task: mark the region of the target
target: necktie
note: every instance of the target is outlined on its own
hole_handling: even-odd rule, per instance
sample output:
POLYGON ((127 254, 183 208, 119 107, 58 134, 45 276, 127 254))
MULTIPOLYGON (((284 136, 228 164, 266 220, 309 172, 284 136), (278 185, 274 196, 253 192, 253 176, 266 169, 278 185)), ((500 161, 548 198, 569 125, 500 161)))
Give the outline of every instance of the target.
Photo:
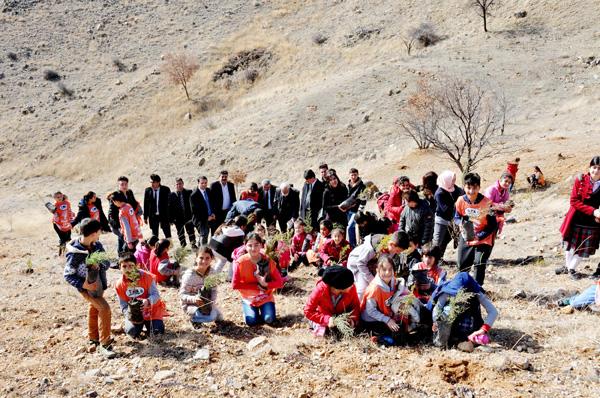
POLYGON ((206 191, 203 191, 203 196, 206 203, 208 215, 211 215, 212 213, 212 211, 210 205, 209 200, 207 196, 206 191))
POLYGON ((158 190, 154 190, 155 203, 156 209, 155 214, 158 215, 159 213, 159 199, 158 190))
POLYGON ((182 210, 185 210, 184 198, 182 192, 180 192, 178 193, 179 197, 182 210))

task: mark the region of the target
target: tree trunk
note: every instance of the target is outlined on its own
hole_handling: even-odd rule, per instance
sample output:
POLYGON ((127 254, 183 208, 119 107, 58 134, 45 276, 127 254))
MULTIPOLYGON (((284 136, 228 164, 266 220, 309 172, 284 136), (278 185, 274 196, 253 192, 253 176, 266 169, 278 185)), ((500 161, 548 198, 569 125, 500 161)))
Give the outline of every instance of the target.
POLYGON ((487 27, 487 10, 483 9, 482 16, 483 14, 483 20, 484 32, 488 32, 487 27))
POLYGON ((186 94, 187 99, 190 100, 190 97, 187 89, 187 85, 186 84, 182 84, 186 94))

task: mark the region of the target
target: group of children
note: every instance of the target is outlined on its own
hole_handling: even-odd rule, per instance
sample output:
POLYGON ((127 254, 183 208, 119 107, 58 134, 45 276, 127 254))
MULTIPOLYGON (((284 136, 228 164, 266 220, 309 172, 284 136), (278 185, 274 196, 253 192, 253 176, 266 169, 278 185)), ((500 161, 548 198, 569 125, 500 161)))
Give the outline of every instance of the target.
MULTIPOLYGON (((314 267, 319 279, 304 307, 304 313, 315 336, 367 333, 379 344, 392 345, 431 341, 438 346, 485 344, 489 342, 488 333, 497 316, 497 311, 483 290, 486 264, 496 237, 503 225, 505 213, 509 213, 514 205, 509 198, 517 170, 507 170, 496 183, 481 194, 481 179, 475 172, 464 175, 464 190, 456 186, 456 174, 446 170, 438 176, 432 171, 421 187, 414 187, 407 178, 397 178, 391 191, 397 190, 381 208, 382 218, 361 209, 355 214, 355 235, 360 236, 353 247, 346 239, 347 231, 327 218, 320 219, 318 233, 300 219, 293 221, 293 236, 280 236, 270 249, 265 245, 274 232, 240 214, 219 227, 208 244, 197 249, 194 267, 186 270, 169 256, 170 240, 153 237, 146 242, 142 237, 138 212, 127 203, 121 192, 114 192, 109 198, 118 209, 122 235, 127 247, 117 261, 122 275, 115 288, 124 317, 124 331, 135 339, 143 334, 164 334, 165 303, 161 300, 157 284, 179 287, 180 305, 194 327, 224 319, 217 302, 217 286, 227 280, 240 294, 244 321, 247 325, 272 324, 277 318, 274 292, 283 287, 289 277, 288 273, 300 266, 314 267), (458 247, 458 274, 450 280, 440 264, 447 244, 454 239, 458 247), (228 272, 222 273, 226 264, 230 264, 228 272), (482 317, 481 306, 485 309, 486 317, 482 317)), ((110 333, 110 309, 102 294, 106 287, 106 273, 110 261, 89 262, 91 254, 104 251, 98 240, 104 225, 95 215, 79 221, 81 236, 66 245, 65 279, 78 290, 89 305, 89 343, 109 357, 114 355, 110 333)), ((55 195, 54 226, 63 245, 70 241, 70 225, 74 217, 66 197, 59 192, 55 195)))

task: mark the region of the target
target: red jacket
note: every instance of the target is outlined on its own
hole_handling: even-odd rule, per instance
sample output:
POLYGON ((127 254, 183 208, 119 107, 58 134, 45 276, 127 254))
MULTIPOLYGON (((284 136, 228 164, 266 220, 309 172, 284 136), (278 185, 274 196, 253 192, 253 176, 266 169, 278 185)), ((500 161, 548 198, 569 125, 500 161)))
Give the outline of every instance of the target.
MULTIPOLYGON (((397 185, 397 177, 389 191, 389 198, 385 205, 384 210, 384 216, 390 219, 396 223, 398 223, 402 212, 404 207, 404 202, 402 197, 403 193, 401 187, 397 185)), ((415 186, 411 183, 410 184, 411 189, 414 190, 415 186)))
POLYGON ((339 264, 345 266, 347 265, 347 261, 351 250, 350 246, 344 238, 338 247, 332 238, 326 241, 319 251, 319 255, 323 262, 327 264, 328 260, 339 264))
POLYGON ((329 319, 333 316, 348 312, 351 312, 351 318, 356 326, 358 323, 360 315, 360 302, 354 285, 348 292, 345 293, 334 308, 329 287, 329 286, 319 279, 315 288, 312 292, 307 301, 304 308, 304 314, 307 319, 316 323, 322 326, 328 327, 329 319))
POLYGON ((169 279, 169 276, 162 275, 159 271, 159 266, 162 261, 169 261, 169 255, 167 250, 164 251, 160 257, 157 256, 155 250, 153 249, 150 254, 149 263, 149 271, 154 277, 157 283, 161 283, 169 279))
POLYGON ((512 161, 507 163, 506 171, 510 173, 513 177, 513 181, 517 180, 516 179, 517 172, 519 167, 519 164, 515 162, 512 161))
POLYGON ((578 211, 587 215, 592 216, 595 209, 594 207, 584 204, 584 200, 588 199, 592 195, 593 185, 589 173, 584 175, 575 177, 570 199, 570 206, 562 224, 560 230, 563 240, 569 236, 571 230, 573 218, 578 211))

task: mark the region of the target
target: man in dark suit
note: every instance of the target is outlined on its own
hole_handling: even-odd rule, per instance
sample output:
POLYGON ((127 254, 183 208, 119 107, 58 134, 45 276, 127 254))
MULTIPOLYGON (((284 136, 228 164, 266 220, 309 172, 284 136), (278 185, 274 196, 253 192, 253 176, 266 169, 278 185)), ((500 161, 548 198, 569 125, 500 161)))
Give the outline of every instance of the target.
POLYGON ((286 182, 281 184, 275 195, 275 206, 277 210, 277 218, 280 229, 282 232, 286 232, 288 228, 288 222, 292 222, 298 219, 300 203, 299 192, 291 187, 289 183, 286 182))
POLYGON ((315 173, 311 169, 304 171, 304 176, 305 182, 302 191, 302 197, 300 205, 300 215, 307 225, 311 226, 315 232, 319 230, 319 225, 318 220, 320 211, 322 207, 324 187, 322 182, 316 179, 315 173))
POLYGON ((184 188, 184 181, 180 178, 176 178, 176 190, 171 192, 169 206, 169 214, 171 218, 171 222, 175 224, 178 236, 181 246, 186 246, 186 240, 185 233, 187 232, 192 249, 196 249, 197 247, 195 237, 194 226, 192 222, 192 215, 190 201, 190 196, 192 191, 184 188))
POLYGON ((161 228, 164 234, 165 238, 171 238, 170 222, 169 215, 169 204, 170 188, 161 185, 161 177, 155 174, 150 175, 151 182, 151 186, 146 188, 144 198, 144 219, 147 224, 148 222, 154 236, 158 237, 159 227, 161 228))
POLYGON ((212 209, 215 215, 215 219, 213 223, 211 223, 211 232, 214 232, 218 226, 219 226, 224 222, 226 215, 236 200, 237 196, 236 196, 234 184, 228 181, 228 171, 226 170, 221 171, 219 180, 212 183, 210 187, 210 194, 212 195, 210 198, 212 209))
POLYGON ((277 208, 275 203, 275 199, 277 187, 271 184, 270 180, 264 179, 261 184, 261 186, 258 191, 259 195, 259 203, 262 210, 263 217, 266 222, 267 227, 274 226, 277 219, 277 208))
POLYGON ((192 223, 196 228, 200 236, 199 240, 202 245, 206 245, 208 241, 209 231, 209 226, 214 223, 216 218, 211 201, 211 193, 208 187, 208 178, 202 175, 198 180, 198 187, 190 194, 190 205, 192 216, 192 223))

